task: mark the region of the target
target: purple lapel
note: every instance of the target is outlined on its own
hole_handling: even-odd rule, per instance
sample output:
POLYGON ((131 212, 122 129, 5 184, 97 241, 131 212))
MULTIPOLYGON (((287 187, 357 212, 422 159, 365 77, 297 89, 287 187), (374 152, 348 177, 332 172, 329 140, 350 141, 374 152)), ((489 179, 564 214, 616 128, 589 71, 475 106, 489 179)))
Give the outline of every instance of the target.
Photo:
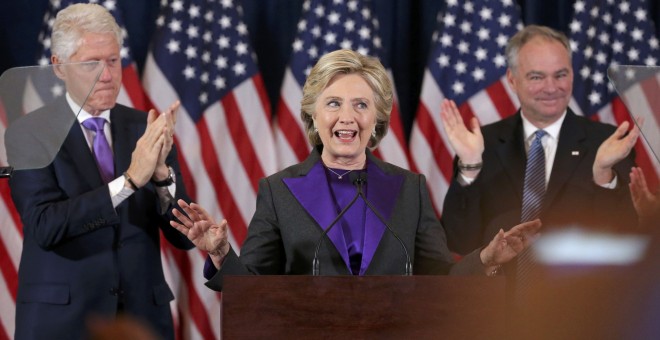
MULTIPOLYGON (((326 229, 338 214, 335 208, 335 204, 332 198, 329 185, 322 163, 318 161, 305 176, 282 179, 292 193, 303 207, 312 217, 318 224, 322 230, 326 229)), ((350 268, 348 253, 343 232, 341 227, 336 225, 328 232, 328 236, 341 256, 348 268, 350 268)))
MULTIPOLYGON (((367 189, 366 196, 369 201, 387 222, 389 220, 394 209, 403 180, 403 176, 386 174, 370 160, 368 161, 367 182, 367 189)), ((364 275, 371 262, 382 237, 386 227, 371 210, 367 208, 365 237, 362 261, 360 275, 364 275)))
MULTIPOLYGON (((319 160, 305 176, 282 179, 297 200, 318 224, 320 228, 325 229, 338 214, 330 192, 330 188, 321 162, 319 160)), ((388 220, 393 212, 403 180, 403 176, 386 174, 372 161, 368 159, 367 184, 367 198, 381 215, 388 220)), ((364 246, 360 275, 364 275, 374 256, 386 227, 371 210, 367 209, 364 246)), ((349 256, 342 228, 335 225, 328 233, 329 238, 341 256, 349 272, 350 268, 349 256)))

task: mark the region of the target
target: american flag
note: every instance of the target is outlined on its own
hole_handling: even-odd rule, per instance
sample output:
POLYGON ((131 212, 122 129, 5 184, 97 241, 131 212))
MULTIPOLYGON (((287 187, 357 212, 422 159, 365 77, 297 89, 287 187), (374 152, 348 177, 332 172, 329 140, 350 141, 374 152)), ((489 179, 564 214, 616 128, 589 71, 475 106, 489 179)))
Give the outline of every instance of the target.
MULTIPOLYGON (((17 271, 20 260, 20 256, 22 249, 22 231, 20 218, 11 199, 8 181, 4 179, 0 179, 0 339, 8 339, 13 338, 15 323, 15 305, 17 289, 18 277, 17 271)), ((8 124, 8 119, 6 111, 2 102, 0 102, 0 136, 2 140, 0 147, 4 150, 4 132, 8 124)), ((0 166, 7 166, 6 156, 3 154, 0 158, 0 166)))
MULTIPOLYGON (((371 8, 371 1, 343 0, 306 0, 303 5, 302 19, 298 22, 298 32, 293 44, 291 61, 285 72, 276 118, 275 131, 279 169, 298 163, 307 157, 311 149, 300 118, 300 104, 302 97, 302 90, 305 80, 311 69, 322 55, 338 49, 352 49, 364 55, 381 57, 383 49, 378 33, 379 23, 371 8)), ((409 167, 408 156, 404 134, 398 107, 395 103, 391 116, 390 130, 375 153, 384 160, 405 168, 409 167)))
MULTIPOLYGON (((575 74, 573 95, 578 107, 572 106, 576 111, 581 110, 583 114, 593 119, 617 125, 626 120, 633 121, 611 83, 607 79, 608 67, 619 65, 637 65, 656 66, 660 61, 660 50, 658 37, 648 13, 649 3, 644 0, 579 0, 574 3, 574 16, 569 25, 571 46, 573 51, 573 65, 575 74)), ((636 147, 637 154, 636 161, 643 169, 652 188, 657 186, 660 167, 657 160, 650 151, 649 146, 641 137, 636 147)), ((645 87, 653 89, 645 92, 643 87, 637 87, 631 90, 639 92, 627 94, 638 99, 634 104, 647 103, 648 107, 655 105, 654 112, 660 112, 657 99, 659 86, 658 79, 654 77, 655 81, 647 82, 645 87)), ((650 131, 648 138, 658 138, 658 120, 646 120, 643 131, 650 131)))
MULTIPOLYGON (((143 77, 143 85, 155 107, 162 111, 177 99, 183 103, 178 113, 175 137, 187 191, 193 200, 201 204, 215 219, 227 218, 230 228, 230 242, 233 248, 239 250, 246 236, 248 223, 254 212, 258 180, 276 171, 275 153, 268 99, 249 39, 240 2, 235 0, 171 0, 161 2, 161 12, 157 19, 157 28, 148 54, 143 77)), ((206 254, 198 251, 182 252, 169 249, 166 257, 176 265, 169 267, 176 280, 171 283, 180 304, 179 317, 181 336, 187 338, 218 338, 220 334, 220 310, 219 295, 204 286, 203 267, 206 254)))
POLYGON ((518 106, 518 101, 515 95, 509 88, 505 78, 506 62, 504 51, 509 38, 522 28, 520 12, 514 0, 490 0, 468 1, 448 0, 446 11, 438 17, 438 27, 433 36, 434 45, 424 74, 419 106, 410 139, 410 147, 413 169, 426 175, 434 205, 438 211, 442 208, 445 195, 452 177, 452 161, 454 156, 441 122, 440 113, 440 104, 444 98, 453 99, 458 106, 465 121, 469 121, 472 116, 476 116, 482 125, 493 122, 515 113, 518 106))
MULTIPOLYGON (((0 278, 0 339, 14 337, 15 303, 18 282, 17 273, 22 247, 22 224, 11 199, 7 181, 3 179, 0 183, 0 246, 0 270, 3 274, 0 278)), ((44 18, 39 35, 39 41, 41 46, 37 61, 39 65, 50 65, 50 37, 54 20, 58 11, 74 3, 87 2, 101 4, 111 12, 122 29, 124 40, 121 50, 123 82, 118 101, 126 105, 142 109, 146 108, 145 97, 141 88, 137 72, 131 57, 128 45, 128 39, 121 15, 115 1, 111 0, 99 1, 51 0, 44 18)), ((64 90, 61 84, 52 83, 40 78, 26 81, 21 111, 27 113, 60 96, 64 95, 64 90)), ((7 112, 0 108, 0 135, 3 135, 8 123, 16 112, 7 112)), ((6 164, 6 159, 1 159, 0 163, 6 164)))

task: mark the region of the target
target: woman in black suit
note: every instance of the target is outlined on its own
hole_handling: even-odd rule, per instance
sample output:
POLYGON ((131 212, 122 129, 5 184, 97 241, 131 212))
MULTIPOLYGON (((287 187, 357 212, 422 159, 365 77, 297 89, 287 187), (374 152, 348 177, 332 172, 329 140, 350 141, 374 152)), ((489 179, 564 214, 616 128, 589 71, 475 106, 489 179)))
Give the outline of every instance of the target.
POLYGON ((446 243, 445 232, 432 207, 424 177, 380 160, 371 153, 388 130, 393 95, 391 83, 385 70, 378 60, 349 50, 339 50, 324 55, 310 72, 303 89, 301 116, 310 142, 314 147, 307 160, 260 180, 256 211, 252 219, 239 258, 227 241, 227 220, 217 223, 200 205, 178 202, 187 215, 176 213, 177 220, 170 224, 186 235, 199 249, 209 252, 205 274, 210 281, 206 284, 212 289, 221 290, 223 274, 312 274, 314 254, 318 243, 319 270, 321 275, 400 275, 406 272, 406 251, 411 254, 413 274, 479 273, 483 275, 491 273, 528 246, 540 227, 538 220, 519 225, 506 232, 499 232, 489 244, 467 255, 458 263, 454 263, 446 243), (324 236, 324 231, 356 195, 356 185, 364 192, 366 199, 358 198, 324 236))

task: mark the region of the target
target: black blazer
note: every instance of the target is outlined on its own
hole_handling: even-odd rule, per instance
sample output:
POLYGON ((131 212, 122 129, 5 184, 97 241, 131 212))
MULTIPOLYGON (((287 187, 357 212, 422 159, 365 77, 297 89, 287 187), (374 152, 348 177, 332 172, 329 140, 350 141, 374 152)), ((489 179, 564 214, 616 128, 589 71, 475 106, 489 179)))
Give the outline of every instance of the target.
MULTIPOLYGON (((159 199, 152 184, 148 184, 133 194, 115 209, 112 205, 107 185, 103 183, 93 157, 82 131, 66 101, 62 100, 28 115, 9 126, 6 137, 10 164, 20 157, 21 145, 36 145, 53 142, 52 128, 63 121, 68 122, 68 134, 64 134, 63 144, 50 164, 42 168, 16 170, 10 180, 12 197, 23 223, 24 240, 18 275, 18 286, 15 335, 17 339, 78 339, 86 336, 85 327, 86 318, 93 314, 112 318, 116 316, 119 298, 123 298, 125 312, 145 321, 163 338, 173 338, 173 327, 169 303, 174 297, 164 278, 160 254, 160 229, 171 244, 179 248, 188 249, 194 247, 187 238, 169 226, 170 214, 161 215, 159 199)), ((133 149, 146 127, 146 113, 117 104, 110 112, 116 174, 121 175, 129 166, 133 149)), ((167 161, 177 172, 177 197, 187 199, 174 148, 167 161)), ((40 151, 50 148, 45 146, 40 151)))
MULTIPOLYGON (((588 120, 575 114, 569 109, 561 128, 556 154, 540 218, 545 230, 557 227, 577 226, 615 231, 636 226, 636 216, 627 186, 630 170, 634 163, 634 152, 614 167, 618 177, 616 189, 604 189, 593 182, 592 167, 598 147, 616 130, 614 126, 588 120)), ((458 172, 455 159, 454 176, 444 202, 442 221, 446 229, 450 249, 463 254, 489 241, 501 227, 506 230, 520 223, 526 155, 523 138, 522 118, 519 112, 512 116, 482 128, 485 145, 483 156, 483 167, 477 179, 469 186, 462 186, 456 179, 458 172)))
MULTIPOLYGON (((223 275, 271 274, 311 275, 315 247, 323 232, 336 213, 323 215, 323 210, 334 208, 325 203, 331 192, 321 163, 320 150, 315 149, 305 161, 261 180, 259 186, 256 211, 248 228, 248 235, 241 249, 240 259, 232 249, 222 266, 206 285, 213 289, 221 291, 223 275)), ((479 258, 479 250, 473 252, 455 266, 447 246, 444 230, 437 217, 431 204, 424 175, 416 174, 380 160, 367 151, 367 198, 377 207, 392 207, 379 212, 388 217, 388 223, 404 242, 413 262, 413 274, 483 273, 484 269, 479 258)), ((379 228, 368 228, 366 233, 379 238, 373 257, 364 274, 369 275, 404 275, 405 257, 401 246, 394 236, 382 227, 382 233, 378 234, 379 228)), ((322 243, 319 253, 320 275, 352 275, 338 247, 326 238, 322 243)), ((369 211, 366 218, 376 221, 375 215, 369 211)))

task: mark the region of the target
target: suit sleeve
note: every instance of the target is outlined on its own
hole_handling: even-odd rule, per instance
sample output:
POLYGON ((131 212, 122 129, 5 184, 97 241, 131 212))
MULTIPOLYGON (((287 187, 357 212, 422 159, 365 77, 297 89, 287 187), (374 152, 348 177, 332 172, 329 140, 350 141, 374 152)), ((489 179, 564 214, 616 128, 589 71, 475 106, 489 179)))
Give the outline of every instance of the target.
POLYGON ((74 197, 69 197, 59 185, 54 168, 51 166, 39 169, 15 171, 10 180, 11 195, 14 202, 24 224, 24 233, 30 234, 41 248, 50 249, 70 239, 106 226, 119 223, 120 219, 112 205, 108 188, 107 186, 101 186, 74 197))
POLYGON ((464 255, 481 246, 481 241, 483 238, 481 227, 481 209, 480 205, 481 193, 481 176, 477 177, 474 182, 469 185, 464 186, 458 182, 456 178, 458 170, 454 169, 455 174, 444 200, 442 215, 442 222, 447 234, 448 245, 451 250, 462 255, 464 255))
POLYGON ((420 223, 416 236, 415 247, 415 253, 414 274, 437 274, 444 275, 448 274, 457 275, 462 275, 483 274, 484 270, 479 255, 480 248, 467 256, 461 261, 455 264, 451 253, 447 245, 447 239, 445 234, 445 230, 437 217, 431 202, 424 175, 420 175, 420 187, 419 187, 421 207, 420 214, 421 214, 420 223))
POLYGON ((220 270, 215 269, 214 265, 209 257, 207 257, 205 265, 205 277, 207 274, 212 274, 211 276, 205 284, 209 288, 216 291, 222 291, 224 283, 224 275, 252 275, 242 263, 240 259, 233 249, 230 250, 225 259, 220 270))
POLYGON ((420 174, 419 179, 420 220, 415 237, 415 245, 413 273, 416 275, 423 274, 447 274, 453 264, 450 251, 447 247, 445 231, 439 221, 431 203, 426 183, 425 177, 420 174))
POLYGON ((247 237, 241 248, 241 254, 240 259, 249 272, 262 275, 281 275, 285 273, 285 265, 286 261, 283 241, 281 235, 273 200, 273 192, 267 178, 259 180, 259 186, 255 212, 249 225, 247 237))
MULTIPOLYGON (((273 204, 272 192, 267 179, 260 179, 256 210, 248 229, 248 235, 241 249, 240 258, 232 248, 228 253, 221 267, 209 280, 206 284, 209 288, 218 291, 222 291, 224 275, 251 275, 255 274, 266 275, 273 275, 284 274, 285 255, 273 204)), ((207 267, 211 260, 207 259, 207 267)))
MULTIPOLYGON (((176 191, 174 199, 170 203, 169 207, 167 207, 166 213, 160 215, 160 222, 159 224, 164 236, 171 244, 180 249, 186 249, 186 250, 194 248, 194 244, 184 235, 174 228, 169 225, 169 220, 176 220, 172 212, 173 209, 178 209, 175 204, 180 198, 190 204, 191 200, 187 193, 178 161, 176 145, 173 145, 172 149, 165 163, 172 167, 176 175, 176 191)), ((162 211, 159 206, 158 211, 162 211)))
MULTIPOLYGON (((584 191, 590 195, 585 196, 584 202, 574 202, 575 206, 580 206, 582 210, 574 211, 576 221, 584 221, 585 226, 599 230, 617 232, 637 232, 637 216, 633 205, 628 186, 631 168, 635 166, 635 149, 631 151, 629 155, 613 167, 617 177, 617 186, 612 189, 604 188, 596 184, 593 180, 592 166, 598 149, 606 139, 610 137, 615 131, 617 127, 607 124, 596 124, 590 129, 589 148, 593 150, 583 177, 579 179, 585 182, 584 191)), ((582 185, 580 182, 574 185, 582 185)))
POLYGON ((637 232, 637 215, 634 208, 628 185, 630 181, 629 175, 632 167, 635 167, 635 153, 633 149, 629 156, 615 165, 614 167, 617 177, 617 186, 613 189, 602 188, 594 183, 595 191, 593 206, 594 215, 598 218, 597 223, 613 231, 632 232, 637 232))

